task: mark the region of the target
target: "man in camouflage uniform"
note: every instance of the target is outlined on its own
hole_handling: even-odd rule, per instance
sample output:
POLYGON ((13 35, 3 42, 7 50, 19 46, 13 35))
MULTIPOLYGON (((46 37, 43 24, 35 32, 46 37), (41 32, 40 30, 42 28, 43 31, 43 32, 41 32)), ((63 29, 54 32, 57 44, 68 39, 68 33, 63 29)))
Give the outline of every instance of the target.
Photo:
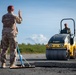
POLYGON ((1 65, 4 69, 6 66, 6 55, 8 47, 9 47, 10 51, 10 67, 13 68, 11 67, 16 67, 14 64, 16 56, 16 38, 18 31, 16 25, 16 23, 20 24, 22 22, 21 11, 18 12, 18 16, 17 16, 13 14, 14 8, 11 4, 10 7, 9 5, 7 9, 8 13, 4 15, 3 14, 2 21, 3 25, 2 36, 2 46, 1 59, 2 65, 1 65))
POLYGON ((66 34, 71 34, 71 32, 70 27, 69 29, 67 23, 65 23, 64 26, 66 28, 62 29, 68 33, 66 34))

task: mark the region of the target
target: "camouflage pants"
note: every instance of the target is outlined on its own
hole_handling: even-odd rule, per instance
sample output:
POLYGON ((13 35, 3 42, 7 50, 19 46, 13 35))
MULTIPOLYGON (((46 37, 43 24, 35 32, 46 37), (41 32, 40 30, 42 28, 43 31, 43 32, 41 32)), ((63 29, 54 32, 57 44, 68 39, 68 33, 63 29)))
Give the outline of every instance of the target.
POLYGON ((6 63, 6 54, 9 47, 10 50, 10 62, 12 65, 15 61, 17 51, 16 50, 16 37, 6 33, 7 34, 3 34, 2 37, 2 48, 1 57, 1 61, 2 63, 6 63))

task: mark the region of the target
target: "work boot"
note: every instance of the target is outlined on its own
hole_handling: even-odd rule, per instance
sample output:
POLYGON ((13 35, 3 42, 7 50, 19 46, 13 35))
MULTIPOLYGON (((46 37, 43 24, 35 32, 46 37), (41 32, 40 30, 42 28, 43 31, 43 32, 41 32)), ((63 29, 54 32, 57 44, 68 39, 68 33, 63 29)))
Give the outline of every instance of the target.
POLYGON ((6 68, 6 63, 2 63, 1 67, 4 68, 6 68))

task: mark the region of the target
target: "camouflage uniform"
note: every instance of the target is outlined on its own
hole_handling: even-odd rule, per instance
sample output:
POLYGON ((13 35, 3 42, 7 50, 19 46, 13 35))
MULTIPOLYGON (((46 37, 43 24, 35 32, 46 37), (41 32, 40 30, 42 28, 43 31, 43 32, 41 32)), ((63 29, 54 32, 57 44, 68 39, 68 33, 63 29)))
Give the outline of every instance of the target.
POLYGON ((64 28, 63 30, 67 32, 67 34, 71 34, 70 28, 64 28))
POLYGON ((20 24, 22 20, 22 18, 16 16, 12 13, 8 13, 4 15, 3 14, 2 21, 3 25, 2 36, 2 48, 1 57, 1 61, 2 63, 6 63, 6 55, 8 47, 9 47, 10 51, 10 62, 11 64, 14 63, 16 55, 16 36, 18 32, 17 30, 16 23, 20 24))

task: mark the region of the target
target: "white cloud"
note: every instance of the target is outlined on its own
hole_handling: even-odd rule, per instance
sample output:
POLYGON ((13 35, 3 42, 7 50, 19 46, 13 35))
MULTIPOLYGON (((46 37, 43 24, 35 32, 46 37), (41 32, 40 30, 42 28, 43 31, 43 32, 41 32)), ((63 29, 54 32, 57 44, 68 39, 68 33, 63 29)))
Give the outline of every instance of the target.
POLYGON ((46 44, 48 42, 48 38, 46 37, 42 34, 33 34, 33 35, 25 39, 27 43, 34 44, 46 44))

